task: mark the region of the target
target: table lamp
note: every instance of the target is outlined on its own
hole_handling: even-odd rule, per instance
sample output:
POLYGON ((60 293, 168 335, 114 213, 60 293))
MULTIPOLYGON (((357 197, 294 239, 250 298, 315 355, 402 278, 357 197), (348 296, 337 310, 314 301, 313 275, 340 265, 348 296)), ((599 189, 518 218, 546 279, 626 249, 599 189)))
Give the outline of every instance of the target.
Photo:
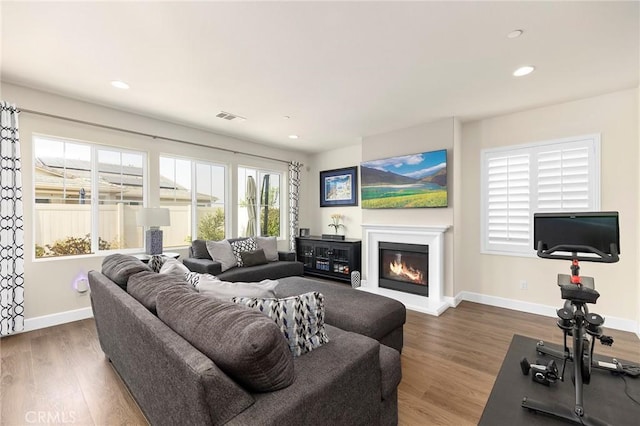
POLYGON ((163 231, 158 227, 163 226, 170 226, 170 210, 167 208, 142 208, 137 214, 137 222, 138 226, 149 227, 145 234, 145 240, 146 254, 153 255, 161 254, 163 251, 163 231))

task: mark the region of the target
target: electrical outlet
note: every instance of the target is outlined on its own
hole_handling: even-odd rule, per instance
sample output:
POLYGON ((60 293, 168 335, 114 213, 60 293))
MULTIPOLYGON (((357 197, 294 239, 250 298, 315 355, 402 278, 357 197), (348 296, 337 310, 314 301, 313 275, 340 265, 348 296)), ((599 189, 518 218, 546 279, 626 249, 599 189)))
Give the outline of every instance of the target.
POLYGON ((521 290, 527 290, 528 286, 528 284, 526 280, 521 280, 520 282, 520 286, 521 290))

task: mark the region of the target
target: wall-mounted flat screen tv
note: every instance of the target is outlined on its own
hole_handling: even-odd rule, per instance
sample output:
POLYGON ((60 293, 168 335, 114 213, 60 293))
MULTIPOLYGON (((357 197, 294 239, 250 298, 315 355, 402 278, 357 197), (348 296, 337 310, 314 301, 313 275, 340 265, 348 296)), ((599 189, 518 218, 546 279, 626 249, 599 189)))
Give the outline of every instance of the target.
POLYGON ((393 157, 370 161, 361 163, 361 200, 362 208, 374 209, 385 208, 410 208, 447 207, 448 203, 447 188, 447 150, 442 150, 393 157))

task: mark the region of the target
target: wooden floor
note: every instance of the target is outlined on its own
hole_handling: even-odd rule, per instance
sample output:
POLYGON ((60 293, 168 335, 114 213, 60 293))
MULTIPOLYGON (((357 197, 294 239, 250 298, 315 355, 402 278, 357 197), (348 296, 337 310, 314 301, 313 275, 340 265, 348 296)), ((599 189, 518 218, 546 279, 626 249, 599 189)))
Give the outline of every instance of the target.
MULTIPOLYGON (((553 319, 464 301, 456 309, 448 309, 440 318, 408 311, 402 360, 403 378, 399 388, 399 424, 404 425, 468 425, 477 424, 513 335, 518 334, 557 343, 562 343, 562 336, 553 319)), ((93 320, 86 320, 0 339, 1 377, 0 423, 4 425, 49 424, 106 425, 131 425, 146 424, 146 420, 121 381, 105 358, 100 348, 93 320)), ((612 348, 597 345, 596 353, 640 363, 640 340, 632 333, 604 330, 616 340, 612 348)))

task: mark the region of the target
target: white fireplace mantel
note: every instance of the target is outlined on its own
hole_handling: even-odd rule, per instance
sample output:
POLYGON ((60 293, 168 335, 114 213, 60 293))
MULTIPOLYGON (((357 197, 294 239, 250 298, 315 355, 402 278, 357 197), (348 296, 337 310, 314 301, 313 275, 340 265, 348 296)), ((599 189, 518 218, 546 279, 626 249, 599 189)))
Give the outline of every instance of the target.
POLYGON ((409 309, 438 316, 450 306, 443 298, 444 284, 444 234, 450 226, 446 225, 438 226, 404 225, 362 224, 364 259, 363 271, 367 274, 362 282, 361 290, 386 296, 402 302, 409 309), (429 245, 429 269, 428 273, 429 291, 429 297, 411 294, 379 287, 378 283, 379 275, 379 263, 378 250, 379 242, 387 242, 429 245))

